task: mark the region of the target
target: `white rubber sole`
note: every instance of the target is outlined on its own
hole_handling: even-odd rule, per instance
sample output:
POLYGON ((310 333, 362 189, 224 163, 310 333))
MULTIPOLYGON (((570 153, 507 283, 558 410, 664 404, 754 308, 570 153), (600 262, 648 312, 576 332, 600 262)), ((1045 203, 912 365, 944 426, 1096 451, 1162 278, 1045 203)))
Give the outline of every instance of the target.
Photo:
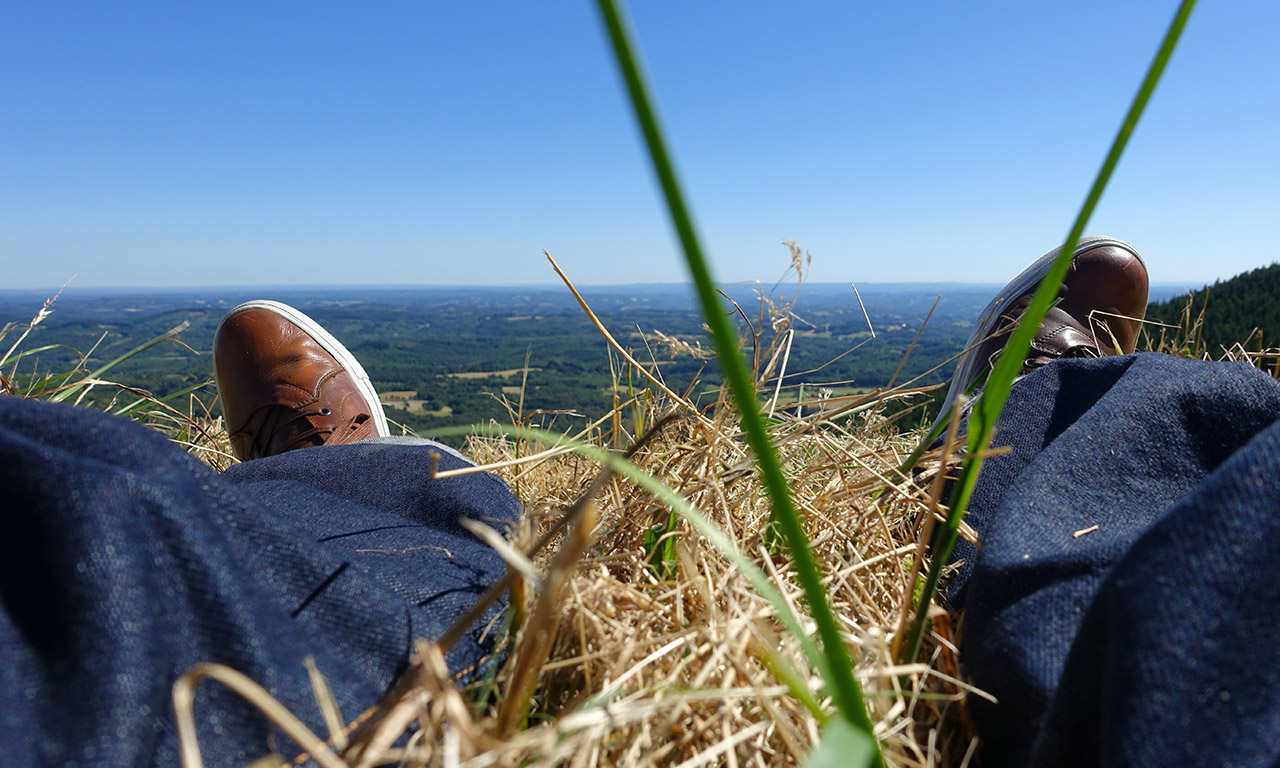
MULTIPOLYGON (((958 383, 971 380, 977 366, 986 362, 977 360, 976 349, 984 342, 983 332, 994 330, 989 327, 992 321, 1009 308, 1020 296, 1036 287, 1045 276, 1060 253, 1061 245, 1038 259, 1016 277, 997 294, 978 316, 973 333, 966 344, 965 355, 961 359, 953 376, 951 386, 939 412, 938 420, 948 418, 955 401, 959 394, 958 383)), ((1141 257, 1133 246, 1119 239, 1107 237, 1086 237, 1081 239, 1073 253, 1073 259, 1083 253, 1098 247, 1114 245, 1129 251, 1146 267, 1141 257)))
POLYGON ((281 316, 303 330, 327 352, 332 355, 355 381, 358 389, 370 404, 374 421, 375 437, 390 437, 389 426, 377 392, 365 370, 349 350, 318 323, 302 312, 286 304, 269 300, 253 300, 241 304, 230 310, 219 324, 219 330, 227 318, 249 309, 263 309, 281 316))

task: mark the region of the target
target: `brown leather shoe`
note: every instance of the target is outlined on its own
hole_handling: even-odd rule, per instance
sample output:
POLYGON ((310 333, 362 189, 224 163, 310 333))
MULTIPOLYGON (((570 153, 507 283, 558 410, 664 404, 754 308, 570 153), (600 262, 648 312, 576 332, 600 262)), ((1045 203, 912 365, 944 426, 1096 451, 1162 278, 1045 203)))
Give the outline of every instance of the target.
MULTIPOLYGON (((1020 371, 1024 375, 1054 360, 1063 358, 1096 357, 1133 353, 1147 305, 1148 279, 1145 265, 1134 248, 1121 240, 1103 237, 1082 238, 1075 251, 1071 265, 1059 291, 1059 300, 1041 323, 1020 371)), ((984 383, 999 354, 1061 249, 1057 248, 1040 258, 999 292, 979 317, 958 366, 939 417, 945 419, 958 395, 984 383)))
POLYGON ((217 329, 214 342, 214 373, 235 456, 242 462, 300 448, 348 443, 371 437, 390 435, 386 417, 368 375, 347 349, 316 322, 292 307, 273 301, 260 300, 243 303, 229 311, 217 329))

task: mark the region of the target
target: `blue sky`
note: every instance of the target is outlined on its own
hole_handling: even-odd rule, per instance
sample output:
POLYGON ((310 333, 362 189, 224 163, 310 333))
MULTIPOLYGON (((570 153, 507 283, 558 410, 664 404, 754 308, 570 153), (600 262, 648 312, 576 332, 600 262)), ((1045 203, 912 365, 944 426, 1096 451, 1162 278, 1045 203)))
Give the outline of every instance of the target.
MULTIPOLYGON (((0 17, 0 288, 55 287, 76 273, 76 285, 222 285, 322 283, 504 284, 553 282, 544 247, 578 283, 679 282, 687 277, 591 2, 5 3, 0 17)), ((1064 237, 1177 4, 1163 1, 808 3, 645 0, 629 9, 704 244, 720 280, 775 279, 788 263, 781 239, 796 240, 813 255, 811 281, 1004 281, 1064 237)), ((1280 259, 1280 4, 1270 0, 1202 2, 1089 230, 1129 239, 1146 256, 1154 281, 1211 281, 1280 259)))

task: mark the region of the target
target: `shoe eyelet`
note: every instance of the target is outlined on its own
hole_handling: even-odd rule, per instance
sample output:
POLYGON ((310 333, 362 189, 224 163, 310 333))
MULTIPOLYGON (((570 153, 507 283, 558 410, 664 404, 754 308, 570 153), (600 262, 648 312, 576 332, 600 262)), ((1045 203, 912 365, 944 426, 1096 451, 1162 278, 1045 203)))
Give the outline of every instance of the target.
POLYGON ((319 411, 320 415, 325 416, 331 415, 332 411, 328 408, 322 407, 319 411))

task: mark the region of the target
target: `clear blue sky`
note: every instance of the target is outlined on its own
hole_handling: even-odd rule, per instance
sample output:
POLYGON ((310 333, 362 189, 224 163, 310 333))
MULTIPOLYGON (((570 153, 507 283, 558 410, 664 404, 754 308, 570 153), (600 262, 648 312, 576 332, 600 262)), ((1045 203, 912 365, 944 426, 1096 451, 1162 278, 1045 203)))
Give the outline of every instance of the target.
MULTIPOLYGON (((78 286, 320 283, 542 284, 556 280, 540 252, 546 247, 579 283, 676 282, 687 278, 592 2, 332 3, 17 2, 0 5, 0 288, 54 287, 76 272, 78 286)), ((630 10, 694 214, 718 280, 775 279, 787 262, 780 240, 795 239, 813 254, 812 281, 1003 281, 1063 238, 1177 3, 1166 1, 781 3, 642 0, 630 10)), ((1280 4, 1273 0, 1207 0, 1201 3, 1089 231, 1121 236, 1139 246, 1157 281, 1210 281, 1280 259, 1280 4)))

